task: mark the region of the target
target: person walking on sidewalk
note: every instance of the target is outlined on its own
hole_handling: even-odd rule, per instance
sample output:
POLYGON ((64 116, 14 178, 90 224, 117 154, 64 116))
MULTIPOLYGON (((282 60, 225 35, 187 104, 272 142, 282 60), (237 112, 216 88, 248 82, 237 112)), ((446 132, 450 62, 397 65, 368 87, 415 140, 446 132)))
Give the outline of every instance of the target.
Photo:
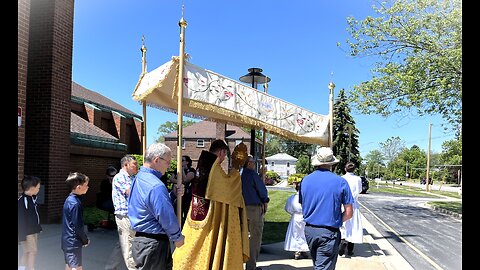
POLYGON ((22 180, 21 185, 23 192, 18 201, 18 241, 22 246, 23 251, 18 270, 34 270, 37 252, 38 240, 38 234, 43 230, 40 224, 40 220, 37 209, 36 197, 40 189, 40 178, 33 176, 25 175, 22 180))
POLYGON ((64 203, 63 209, 62 224, 61 247, 64 253, 64 257, 66 265, 65 270, 82 270, 82 248, 88 246, 90 242, 84 230, 83 209, 80 196, 86 193, 88 190, 89 177, 81 173, 76 172, 70 173, 65 182, 71 191, 64 203))
POLYGON ((165 172, 169 168, 172 156, 171 148, 162 143, 154 143, 148 147, 144 158, 144 162, 132 183, 128 203, 128 215, 132 228, 135 232, 132 244, 132 256, 138 269, 151 270, 149 269, 168 270, 172 269, 172 255, 170 245, 170 239, 177 249, 184 244, 184 240, 179 223, 172 204, 177 196, 183 196, 184 192, 184 188, 183 184, 175 185, 172 192, 168 192, 167 188, 160 179, 165 172))
POLYGON ((351 218, 353 213, 352 206, 354 200, 346 180, 331 171, 332 166, 340 161, 333 154, 332 150, 327 147, 317 147, 316 152, 311 159, 311 163, 315 170, 310 174, 304 177, 301 183, 299 197, 299 201, 302 205, 302 212, 306 223, 305 228, 305 235, 309 248, 315 270, 325 269, 330 270, 334 270, 337 262, 341 234, 339 229, 343 222, 351 218), (345 210, 342 214, 342 204, 345 210))
POLYGON ((132 178, 138 171, 136 158, 130 155, 125 155, 121 160, 121 170, 113 177, 112 184, 112 199, 115 210, 115 221, 116 221, 119 238, 119 242, 116 244, 108 262, 105 268, 107 270, 115 270, 120 265, 124 263, 129 270, 135 270, 135 263, 133 259, 131 251, 133 238, 135 233, 131 228, 130 221, 128 217, 128 197, 129 197, 132 178))
POLYGON ((352 162, 347 162, 345 166, 346 175, 341 176, 346 179, 348 183, 354 198, 354 203, 352 204, 353 210, 353 214, 352 218, 344 222, 341 228, 342 240, 339 251, 339 255, 341 256, 345 253, 345 249, 347 249, 347 255, 353 255, 354 243, 363 243, 363 230, 362 221, 358 201, 358 197, 362 189, 362 182, 361 178, 353 173, 357 166, 352 162))
POLYGON ((296 260, 309 257, 306 254, 309 250, 307 242, 306 242, 304 230, 305 226, 305 222, 303 218, 302 210, 302 206, 299 202, 299 194, 298 192, 300 188, 299 182, 295 182, 295 188, 297 192, 288 198, 285 207, 285 211, 291 215, 288 227, 286 233, 284 245, 284 250, 289 251, 294 251, 294 259, 296 260))
POLYGON ((242 185, 242 192, 247 211, 248 229, 249 229, 250 257, 246 264, 246 270, 261 270, 261 268, 255 266, 260 252, 264 223, 264 216, 267 210, 269 201, 268 192, 265 185, 255 169, 255 160, 253 156, 249 155, 245 164, 241 175, 242 185))

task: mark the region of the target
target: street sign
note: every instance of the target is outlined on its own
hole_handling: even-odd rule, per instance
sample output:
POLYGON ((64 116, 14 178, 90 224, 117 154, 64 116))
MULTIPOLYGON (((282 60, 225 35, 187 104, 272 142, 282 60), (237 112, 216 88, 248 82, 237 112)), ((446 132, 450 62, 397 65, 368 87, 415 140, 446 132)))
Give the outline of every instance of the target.
POLYGON ((20 106, 16 106, 18 107, 18 127, 20 127, 22 122, 22 108, 20 106))

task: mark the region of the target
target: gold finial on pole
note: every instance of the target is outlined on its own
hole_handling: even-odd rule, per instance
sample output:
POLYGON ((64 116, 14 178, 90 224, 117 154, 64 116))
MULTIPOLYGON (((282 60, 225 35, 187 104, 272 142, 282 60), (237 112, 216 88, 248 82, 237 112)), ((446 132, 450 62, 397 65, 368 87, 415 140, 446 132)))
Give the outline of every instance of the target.
MULTIPOLYGON (((332 80, 330 82, 328 86, 329 90, 329 124, 330 130, 329 139, 329 145, 332 149, 333 151, 333 104, 334 100, 333 97, 333 93, 335 86, 335 85, 332 80)), ((333 76, 333 71, 332 74, 333 76)))

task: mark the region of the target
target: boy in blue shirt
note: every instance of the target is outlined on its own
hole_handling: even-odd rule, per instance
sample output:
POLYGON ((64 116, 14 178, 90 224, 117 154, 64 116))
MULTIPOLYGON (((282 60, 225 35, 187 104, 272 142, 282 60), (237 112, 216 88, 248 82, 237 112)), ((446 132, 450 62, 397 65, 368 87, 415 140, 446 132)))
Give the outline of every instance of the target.
POLYGON ((81 173, 75 172, 74 173, 70 173, 66 180, 66 184, 70 188, 71 192, 65 201, 63 209, 63 215, 62 220, 63 224, 62 228, 61 247, 63 251, 66 265, 66 270, 82 270, 82 247, 86 247, 90 242, 84 230, 83 209, 80 196, 86 193, 88 190, 89 177, 81 173))

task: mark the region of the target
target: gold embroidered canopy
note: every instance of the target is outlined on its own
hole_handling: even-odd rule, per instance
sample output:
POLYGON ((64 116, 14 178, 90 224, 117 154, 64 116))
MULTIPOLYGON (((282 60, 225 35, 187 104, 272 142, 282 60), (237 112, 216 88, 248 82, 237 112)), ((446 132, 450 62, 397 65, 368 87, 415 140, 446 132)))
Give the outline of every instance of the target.
POLYGON ((231 79, 209 70, 194 65, 184 60, 182 83, 182 99, 178 98, 177 94, 179 73, 179 57, 173 57, 170 61, 150 72, 142 74, 132 95, 134 100, 145 103, 149 106, 176 113, 179 104, 178 100, 182 100, 182 114, 189 117, 197 118, 257 129, 265 129, 267 132, 301 142, 320 145, 329 145, 329 117, 312 112, 231 79))

